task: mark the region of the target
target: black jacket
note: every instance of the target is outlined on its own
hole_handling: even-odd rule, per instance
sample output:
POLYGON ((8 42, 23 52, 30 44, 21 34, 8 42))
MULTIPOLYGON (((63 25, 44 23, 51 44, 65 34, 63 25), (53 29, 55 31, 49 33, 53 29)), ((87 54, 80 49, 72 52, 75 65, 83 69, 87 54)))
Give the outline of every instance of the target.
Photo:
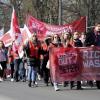
POLYGON ((95 42, 96 38, 95 33, 92 31, 86 34, 86 38, 85 45, 88 46, 95 45, 96 44, 96 40, 95 42))
POLYGON ((100 33, 96 35, 94 32, 95 31, 90 31, 92 32, 87 33, 86 38, 86 42, 85 40, 86 46, 96 45, 94 46, 100 46, 100 33))
POLYGON ((74 46, 77 47, 82 47, 83 45, 81 41, 82 40, 76 39, 74 41, 74 46))

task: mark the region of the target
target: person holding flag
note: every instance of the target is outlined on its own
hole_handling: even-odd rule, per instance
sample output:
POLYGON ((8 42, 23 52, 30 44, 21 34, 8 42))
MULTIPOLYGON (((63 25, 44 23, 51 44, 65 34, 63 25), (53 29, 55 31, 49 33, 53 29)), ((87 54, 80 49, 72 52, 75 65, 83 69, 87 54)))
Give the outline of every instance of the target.
MULTIPOLYGON (((61 37, 62 43, 64 48, 72 48, 73 47, 71 43, 70 44, 72 36, 70 32, 66 32, 62 34, 62 39, 61 37)), ((66 80, 63 84, 64 88, 65 87, 67 86, 69 82, 67 81, 66 80)))
MULTIPOLYGON (((49 50, 53 48, 58 48, 63 47, 62 43, 61 42, 60 36, 58 34, 54 34, 52 37, 52 41, 49 46, 49 50)), ((52 79, 54 88, 55 91, 59 91, 60 90, 58 86, 58 83, 56 79, 56 74, 53 80, 52 79)), ((55 75, 56 71, 56 69, 54 73, 55 75)))
POLYGON ((12 48, 11 48, 13 52, 14 63, 15 75, 15 81, 18 82, 19 80, 19 68, 21 63, 23 67, 23 65, 22 58, 24 53, 23 52, 23 40, 22 36, 18 22, 18 21, 14 8, 13 9, 11 21, 10 34, 10 35, 13 41, 12 46, 12 48))
MULTIPOLYGON (((73 47, 82 47, 83 45, 80 39, 80 35, 78 31, 77 31, 73 33, 73 37, 72 44, 73 47)), ((81 85, 81 81, 77 81, 77 90, 82 90, 83 89, 81 85)), ((74 86, 74 81, 71 81, 70 83, 71 85, 71 90, 74 86)))

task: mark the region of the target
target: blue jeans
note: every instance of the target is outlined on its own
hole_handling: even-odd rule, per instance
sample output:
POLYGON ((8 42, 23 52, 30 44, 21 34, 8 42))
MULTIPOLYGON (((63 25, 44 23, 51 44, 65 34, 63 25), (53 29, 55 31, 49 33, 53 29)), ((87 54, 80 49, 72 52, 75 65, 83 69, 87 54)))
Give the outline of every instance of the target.
POLYGON ((36 68, 32 67, 34 66, 29 66, 28 75, 28 80, 34 82, 36 81, 37 72, 36 68))
POLYGON ((21 80, 25 80, 26 76, 25 78, 25 71, 24 62, 23 61, 20 63, 19 74, 21 80))
POLYGON ((15 59, 14 61, 14 65, 15 75, 14 76, 16 81, 18 81, 19 77, 19 71, 20 65, 22 61, 22 59, 15 59))

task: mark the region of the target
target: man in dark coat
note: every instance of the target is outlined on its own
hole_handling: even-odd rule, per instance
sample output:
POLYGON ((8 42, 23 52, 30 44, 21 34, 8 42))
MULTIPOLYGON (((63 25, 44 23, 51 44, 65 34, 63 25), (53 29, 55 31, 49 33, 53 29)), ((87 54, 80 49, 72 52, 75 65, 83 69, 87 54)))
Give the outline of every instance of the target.
MULTIPOLYGON (((88 33, 87 32, 86 38, 86 42, 85 40, 86 46, 100 46, 100 23, 97 23, 94 28, 94 30, 88 33)), ((100 89, 100 80, 97 80, 96 83, 97 88, 100 89)))

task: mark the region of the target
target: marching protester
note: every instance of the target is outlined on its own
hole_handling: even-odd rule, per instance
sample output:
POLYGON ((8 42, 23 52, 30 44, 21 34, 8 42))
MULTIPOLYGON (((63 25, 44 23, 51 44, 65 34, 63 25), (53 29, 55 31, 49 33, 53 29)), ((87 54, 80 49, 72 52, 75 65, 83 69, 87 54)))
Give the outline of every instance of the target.
POLYGON ((72 47, 72 45, 70 41, 71 41, 71 33, 65 32, 67 33, 63 33, 62 38, 63 47, 72 47))
MULTIPOLYGON (((82 47, 83 45, 80 39, 78 38, 80 38, 80 34, 78 32, 74 32, 73 35, 73 39, 72 43, 73 47, 82 47)), ((82 89, 81 85, 81 81, 77 81, 77 90, 78 90, 82 89)), ((74 81, 71 81, 71 90, 74 86, 74 81)))
POLYGON ((24 47, 24 51, 26 55, 27 59, 27 65, 29 69, 28 72, 28 82, 29 80, 28 86, 31 87, 32 85, 35 86, 33 85, 37 86, 36 80, 38 68, 39 67, 38 64, 39 66, 38 62, 39 64, 40 52, 40 43, 37 38, 37 35, 34 33, 33 32, 31 39, 26 43, 24 47))
POLYGON ((40 62, 41 75, 42 75, 44 79, 44 84, 45 82, 46 86, 48 86, 49 78, 49 70, 50 69, 46 68, 47 63, 49 59, 49 51, 48 46, 46 42, 47 41, 43 41, 41 44, 41 55, 40 59, 41 63, 40 62))
MULTIPOLYGON (((62 43, 64 48, 68 48, 67 47, 69 48, 72 47, 71 40, 71 33, 65 32, 67 33, 63 33, 62 36, 62 43)), ((65 87, 69 84, 68 83, 66 80, 64 83, 64 87, 65 87)))
POLYGON ((15 81, 14 80, 14 62, 13 53, 12 46, 9 46, 8 49, 8 62, 11 68, 11 82, 15 81))
MULTIPOLYGON (((53 79, 50 81, 52 81, 54 88, 55 92, 60 90, 58 86, 58 81, 64 81, 64 87, 66 87, 68 83, 67 80, 70 80, 70 88, 72 89, 75 85, 75 81, 73 81, 73 77, 76 79, 76 74, 81 76, 77 77, 80 78, 80 77, 84 80, 85 80, 84 75, 84 73, 85 67, 89 66, 86 62, 84 65, 84 55, 83 51, 81 53, 81 49, 83 50, 84 48, 79 48, 80 47, 84 47, 88 46, 92 47, 96 46, 100 47, 100 23, 96 23, 94 30, 86 34, 84 33, 79 34, 78 29, 78 27, 80 31, 85 31, 85 27, 84 29, 82 29, 83 25, 84 27, 86 26, 85 21, 86 18, 84 17, 77 21, 75 21, 75 26, 74 23, 66 25, 58 26, 53 25, 49 25, 43 22, 39 21, 33 17, 27 16, 28 17, 26 23, 27 23, 27 27, 20 30, 18 23, 17 17, 15 13, 14 8, 13 10, 11 22, 11 33, 9 32, 5 35, 3 35, 0 39, 5 39, 2 41, 0 41, 0 81, 3 81, 4 78, 6 78, 6 74, 7 62, 8 61, 11 67, 11 81, 15 81, 17 82, 21 80, 25 81, 27 75, 28 79, 28 87, 37 86, 37 75, 41 75, 47 87, 49 83, 49 79, 53 79), (8 39, 6 42, 11 41, 12 45, 8 47, 8 52, 4 45, 3 41, 6 40, 5 37, 8 39), (46 35, 50 35, 50 37, 45 39, 40 42, 38 39, 38 36, 44 38, 45 38, 46 35), (24 51, 24 56, 21 57, 19 50, 21 49, 24 51), (71 32, 73 32, 75 28, 77 31, 73 33, 73 37, 71 32), (38 31, 38 33, 31 33, 35 31, 38 31), (84 67, 81 71, 83 72, 80 72, 81 66, 82 68, 84 67), (23 43, 27 40, 28 40, 25 44, 23 43), (64 30, 65 33, 61 34, 64 30), (62 77, 59 75, 63 74, 62 77), (10 38, 12 41, 8 40, 10 38), (19 47, 23 47, 22 48, 19 49, 19 47), (65 32, 66 31, 71 31, 69 32, 65 32), (79 59, 79 62, 76 61, 79 59), (27 73, 25 76, 25 72, 27 73), (79 26, 82 25, 82 27, 79 26), (85 25, 82 24, 84 23, 85 25), (58 33, 53 33, 56 32, 58 33), (51 75, 50 73, 51 70, 51 75), (59 72, 62 71, 61 73, 59 72), (58 78, 59 80, 56 79, 58 78)), ((77 86, 77 90, 78 90, 82 89, 81 80, 77 79, 76 82, 77 86)), ((100 80, 96 79, 96 85, 99 90, 100 88, 100 80)), ((85 59, 87 62, 88 62, 88 59, 85 59)), ((96 58, 93 58, 93 62, 94 60, 96 58)), ((91 65, 95 67, 92 63, 91 65)))
MULTIPOLYGON (((55 47, 58 48, 63 46, 61 42, 60 36, 56 34, 55 33, 52 37, 52 43, 50 44, 50 48, 48 49, 51 49, 55 47)), ((54 86, 55 91, 59 91, 60 89, 58 87, 58 83, 54 80, 53 84, 54 86)))
POLYGON ((83 45, 81 40, 80 39, 80 33, 78 32, 74 32, 73 34, 73 38, 72 45, 75 47, 82 47, 83 45))
POLYGON ((82 32, 80 38, 81 41, 84 48, 86 45, 86 41, 85 43, 86 39, 86 33, 82 32))
MULTIPOLYGON (((93 30, 90 32, 86 34, 86 46, 91 46, 92 47, 96 46, 100 46, 100 23, 96 23, 96 24, 93 30)), ((96 85, 99 90, 100 88, 100 81, 98 80, 96 80, 96 85)))
POLYGON ((0 81, 3 81, 4 78, 6 78, 6 74, 7 62, 7 50, 4 45, 3 41, 0 41, 0 81))
POLYGON ((17 83, 20 79, 20 74, 19 74, 21 63, 23 67, 22 58, 21 59, 18 52, 18 48, 19 46, 17 42, 18 41, 14 41, 12 44, 12 49, 11 47, 12 53, 12 54, 14 61, 14 78, 17 83))

